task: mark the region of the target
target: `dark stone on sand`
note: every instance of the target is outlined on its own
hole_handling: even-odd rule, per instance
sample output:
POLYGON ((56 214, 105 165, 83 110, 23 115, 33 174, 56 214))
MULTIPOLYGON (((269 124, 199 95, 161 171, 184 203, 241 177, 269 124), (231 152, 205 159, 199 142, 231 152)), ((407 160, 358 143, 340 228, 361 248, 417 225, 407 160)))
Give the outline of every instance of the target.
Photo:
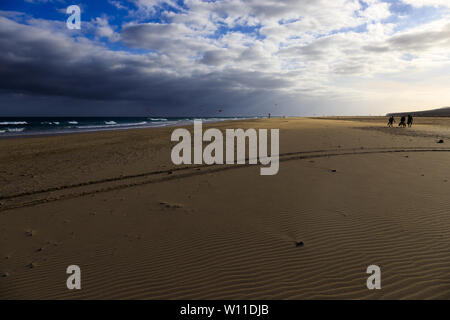
POLYGON ((26 234, 28 237, 32 237, 36 235, 36 231, 32 230, 30 230, 26 232, 26 234))
POLYGON ((442 139, 437 142, 439 144, 443 144, 444 143, 444 139, 443 141, 442 139))
POLYGON ((30 267, 28 268, 36 268, 37 266, 37 264, 33 262, 32 262, 26 266, 30 267))
POLYGON ((337 171, 338 170, 332 169, 331 172, 336 173, 337 171))
POLYGON ((170 175, 174 173, 172 171, 168 171, 168 175, 170 175))
POLYGON ((1 277, 4 278, 9 277, 9 273, 7 272, 5 272, 1 274, 1 277))
POLYGON ((298 242, 296 242, 296 247, 300 247, 304 246, 304 242, 302 241, 298 242))

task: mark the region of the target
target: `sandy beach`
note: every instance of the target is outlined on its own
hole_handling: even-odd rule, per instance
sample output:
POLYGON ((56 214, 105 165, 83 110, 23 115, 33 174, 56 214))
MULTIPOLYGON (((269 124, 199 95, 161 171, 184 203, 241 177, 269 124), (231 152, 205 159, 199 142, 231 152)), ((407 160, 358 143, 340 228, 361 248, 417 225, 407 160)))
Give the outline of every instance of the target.
POLYGON ((224 122, 205 125, 223 130, 227 128, 280 128, 280 169, 276 176, 260 176, 259 165, 208 166, 204 165, 178 166, 172 165, 170 136, 174 128, 154 128, 0 140, 0 299, 450 299, 450 118, 417 118, 412 128, 386 128, 386 117, 264 119, 224 122), (66 268, 70 265, 81 266, 82 289, 70 291, 66 286, 66 268), (366 268, 373 264, 380 266, 382 274, 382 290, 368 290, 366 268))

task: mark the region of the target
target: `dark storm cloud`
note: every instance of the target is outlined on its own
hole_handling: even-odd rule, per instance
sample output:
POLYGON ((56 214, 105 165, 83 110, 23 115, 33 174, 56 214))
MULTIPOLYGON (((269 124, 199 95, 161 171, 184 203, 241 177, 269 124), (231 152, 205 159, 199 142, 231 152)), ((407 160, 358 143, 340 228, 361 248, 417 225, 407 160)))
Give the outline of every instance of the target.
MULTIPOLYGON (((165 69, 162 62, 157 56, 132 54, 123 52, 115 52, 91 43, 85 39, 74 40, 62 34, 53 34, 48 31, 14 22, 0 16, 0 46, 8 50, 0 50, 0 86, 3 95, 18 94, 12 101, 19 103, 30 102, 33 96, 40 97, 35 105, 46 108, 41 98, 47 96, 54 104, 63 103, 72 114, 78 105, 103 105, 107 102, 112 108, 120 108, 124 115, 130 112, 135 112, 145 106, 158 112, 170 113, 175 110, 179 114, 206 114, 217 105, 240 108, 250 99, 256 103, 264 101, 268 92, 274 89, 289 85, 288 81, 267 76, 259 72, 247 72, 231 69, 217 74, 212 72, 199 75, 183 76, 175 75, 165 69)), ((80 113, 89 113, 89 108, 80 107, 80 113)))

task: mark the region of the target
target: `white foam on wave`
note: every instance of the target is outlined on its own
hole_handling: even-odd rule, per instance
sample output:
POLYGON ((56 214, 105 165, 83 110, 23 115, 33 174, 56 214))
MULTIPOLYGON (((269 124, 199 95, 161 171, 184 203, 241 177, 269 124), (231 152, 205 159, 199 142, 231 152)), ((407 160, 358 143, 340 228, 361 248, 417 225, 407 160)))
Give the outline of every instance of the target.
POLYGON ((28 123, 24 121, 19 121, 15 122, 0 122, 0 125, 27 125, 28 123))
POLYGON ((77 126, 78 129, 96 129, 109 128, 113 127, 115 128, 122 127, 126 127, 141 126, 147 124, 147 122, 131 123, 126 123, 118 124, 115 122, 114 121, 105 121, 105 125, 93 125, 77 126), (113 122, 115 123, 113 124, 112 122, 113 122))
POLYGON ((68 123, 74 125, 78 124, 78 122, 76 121, 68 121, 68 123))
POLYGON ((24 128, 7 128, 6 130, 9 132, 22 132, 26 129, 24 128))

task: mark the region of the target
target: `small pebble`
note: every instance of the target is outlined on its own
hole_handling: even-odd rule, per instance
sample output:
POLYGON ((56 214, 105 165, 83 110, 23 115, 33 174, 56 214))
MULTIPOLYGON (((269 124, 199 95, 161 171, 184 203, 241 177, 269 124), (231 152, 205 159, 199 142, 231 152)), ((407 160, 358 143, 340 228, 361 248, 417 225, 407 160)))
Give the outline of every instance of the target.
POLYGON ((4 278, 9 277, 10 274, 7 272, 5 272, 1 274, 1 278, 2 277, 4 278))
POLYGON ((29 237, 35 236, 36 235, 36 231, 34 230, 28 230, 30 231, 26 231, 26 235, 29 237))
POLYGON ((300 247, 304 246, 304 242, 302 241, 298 242, 296 242, 296 247, 300 247))

